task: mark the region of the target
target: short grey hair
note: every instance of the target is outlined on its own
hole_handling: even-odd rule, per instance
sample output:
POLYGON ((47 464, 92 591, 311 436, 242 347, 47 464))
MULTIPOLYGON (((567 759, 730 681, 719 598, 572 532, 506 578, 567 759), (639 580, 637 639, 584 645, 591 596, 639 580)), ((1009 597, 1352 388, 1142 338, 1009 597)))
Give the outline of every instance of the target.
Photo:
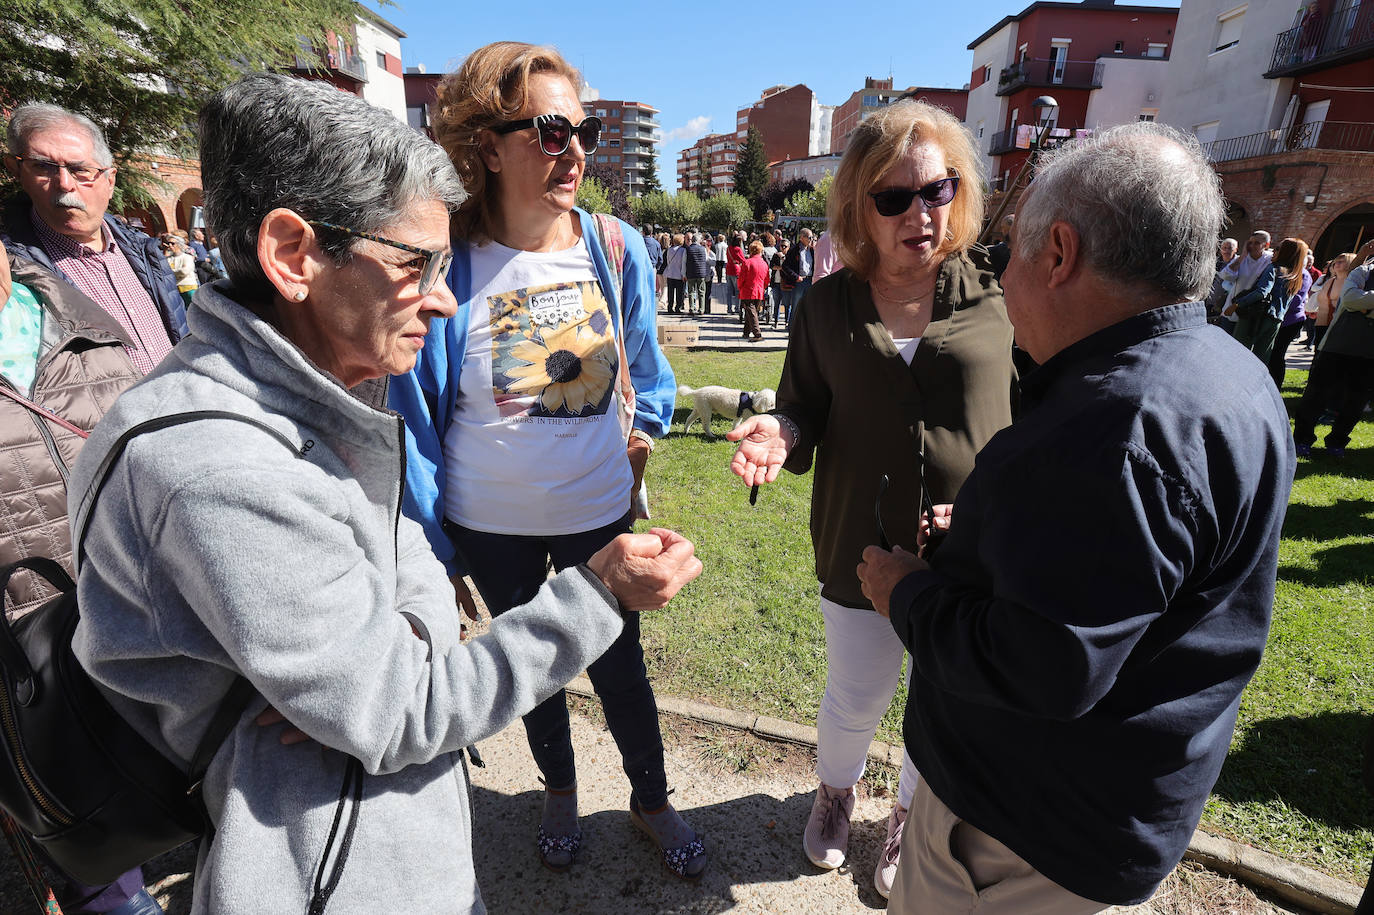
POLYGON ((87 132, 93 148, 94 164, 101 167, 110 167, 114 162, 102 129, 89 118, 56 105, 44 103, 29 103, 16 108, 10 118, 7 129, 8 151, 13 155, 27 155, 29 139, 35 134, 52 129, 76 127, 87 132))
MULTIPOLYGON (((418 202, 440 201, 452 212, 467 196, 448 157, 439 146, 386 111, 326 84, 273 74, 253 74, 212 95, 200 112, 200 153, 207 226, 219 239, 221 256, 233 284, 248 297, 269 298, 273 290, 258 261, 257 248, 260 223, 273 208, 289 208, 307 220, 334 223, 357 231, 374 233, 404 221, 418 202)), ((325 252, 338 264, 347 263, 356 238, 322 229, 320 239, 325 252)))
POLYGON ((1234 238, 1227 237, 1222 239, 1219 246, 1224 247, 1228 246, 1234 249, 1239 249, 1239 242, 1234 238))
POLYGON ((1270 233, 1264 230, 1256 230, 1251 233, 1250 237, 1259 237, 1263 239, 1266 245, 1270 244, 1272 239, 1270 233))
POLYGON ((1224 224, 1224 205, 1219 178, 1208 162, 1195 137, 1168 126, 1150 122, 1136 122, 1100 131, 1091 137, 1067 143, 1043 159, 1030 190, 1031 206, 1021 205, 1015 236, 1016 250, 1032 256, 1042 250, 1051 225, 1060 220, 1077 229, 1084 262, 1097 273, 1137 292, 1165 296, 1172 301, 1195 299, 1213 284, 1215 265, 1214 244, 1224 224))

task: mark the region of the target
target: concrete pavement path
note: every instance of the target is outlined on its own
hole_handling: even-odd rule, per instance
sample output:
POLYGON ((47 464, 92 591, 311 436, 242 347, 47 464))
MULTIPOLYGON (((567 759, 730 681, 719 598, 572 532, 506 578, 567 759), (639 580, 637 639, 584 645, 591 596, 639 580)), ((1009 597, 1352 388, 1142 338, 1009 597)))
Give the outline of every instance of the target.
MULTIPOLYGON (((849 915, 884 909, 885 903, 871 884, 890 801, 861 786, 854 814, 849 864, 836 871, 822 872, 807 861, 799 845, 815 787, 809 749, 760 740, 743 732, 664 715, 667 772, 675 805, 705 838, 713 862, 700 884, 682 882, 664 870, 655 847, 627 819, 629 789, 615 745, 601 723, 596 702, 575 699, 584 711, 572 714, 573 741, 578 756, 579 800, 585 847, 568 873, 550 873, 539 864, 534 842, 544 795, 519 722, 479 745, 487 767, 471 769, 476 870, 490 915, 757 915, 849 915)), ((1232 880, 1186 864, 1143 906, 1109 910, 1115 915, 1274 915, 1294 911, 1261 899, 1232 880)), ((195 848, 186 846, 145 866, 146 880, 170 915, 189 913, 195 848)), ((8 854, 0 855, 0 913, 15 915, 37 912, 8 854)))

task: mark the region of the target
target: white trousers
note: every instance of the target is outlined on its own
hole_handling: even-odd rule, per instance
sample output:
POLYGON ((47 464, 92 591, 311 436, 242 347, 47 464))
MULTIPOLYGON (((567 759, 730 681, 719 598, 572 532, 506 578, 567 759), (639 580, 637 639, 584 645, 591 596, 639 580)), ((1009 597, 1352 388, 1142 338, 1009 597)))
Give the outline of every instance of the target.
MULTIPOLYGON (((821 782, 837 789, 855 785, 864 774, 868 750, 879 723, 889 707, 898 686, 905 649, 888 620, 874 611, 847 608, 821 597, 820 602, 825 628, 828 664, 826 688, 818 714, 817 775, 821 782)), ((904 808, 909 808, 920 776, 905 747, 896 801, 904 808)))

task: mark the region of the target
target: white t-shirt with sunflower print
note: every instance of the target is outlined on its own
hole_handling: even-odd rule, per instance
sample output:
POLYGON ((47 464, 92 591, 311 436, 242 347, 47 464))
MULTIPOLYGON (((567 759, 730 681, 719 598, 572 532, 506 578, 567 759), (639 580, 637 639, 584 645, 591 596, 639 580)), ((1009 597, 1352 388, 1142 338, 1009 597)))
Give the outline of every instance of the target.
POLYGON ((474 530, 517 535, 557 535, 591 530, 617 521, 628 509, 632 479, 622 435, 612 404, 618 361, 614 322, 584 241, 558 252, 525 252, 491 242, 471 249, 471 305, 466 355, 461 370, 457 410, 444 441, 447 519, 474 530))

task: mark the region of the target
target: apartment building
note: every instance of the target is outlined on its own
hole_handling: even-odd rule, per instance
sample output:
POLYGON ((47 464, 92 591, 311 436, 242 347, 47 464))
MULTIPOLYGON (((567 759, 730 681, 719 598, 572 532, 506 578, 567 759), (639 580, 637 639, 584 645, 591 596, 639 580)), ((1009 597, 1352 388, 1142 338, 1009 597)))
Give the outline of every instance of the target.
POLYGON ((1157 119, 1179 11, 1175 8, 1117 5, 1110 0, 1084 0, 1078 3, 1036 2, 994 24, 967 46, 974 54, 965 121, 977 140, 992 190, 1008 188, 1028 156, 1030 125, 1039 128, 1031 102, 1047 93, 1059 103, 1048 119, 1050 128, 1068 136, 1076 129, 1091 129, 1139 119, 1157 119))
POLYGON ((609 167, 620 176, 628 196, 640 196, 644 193, 649 172, 657 167, 658 145, 662 140, 657 108, 638 101, 601 99, 595 90, 587 90, 582 101, 585 116, 595 115, 603 121, 603 129, 600 146, 591 159, 597 164, 609 167))
POLYGON ((676 165, 679 190, 695 193, 701 196, 713 196, 734 191, 734 172, 738 156, 738 142, 735 134, 708 134, 680 152, 676 165))
POLYGON ((948 88, 912 87, 902 90, 893 88, 893 78, 879 79, 866 76, 863 88, 853 92, 847 100, 836 107, 832 118, 830 152, 843 153, 850 133, 867 117, 899 98, 908 97, 926 101, 949 111, 962 121, 966 115, 968 99, 968 87, 958 89, 948 88))
POLYGON ((1374 238, 1374 118, 1369 105, 1369 88, 1374 85, 1374 4, 1351 0, 1320 0, 1313 6, 1227 0, 1189 0, 1179 12, 1178 39, 1168 70, 1161 120, 1196 134, 1221 174, 1232 221, 1228 233, 1242 238, 1254 229, 1268 230, 1276 239, 1291 235, 1308 241, 1319 261, 1355 247, 1357 240, 1374 238))
POLYGON ((745 141, 750 127, 756 127, 763 139, 766 161, 771 162, 786 159, 797 159, 830 152, 832 124, 835 106, 821 105, 814 92, 803 83, 790 86, 778 85, 764 90, 757 101, 737 111, 735 139, 741 144, 745 141))

